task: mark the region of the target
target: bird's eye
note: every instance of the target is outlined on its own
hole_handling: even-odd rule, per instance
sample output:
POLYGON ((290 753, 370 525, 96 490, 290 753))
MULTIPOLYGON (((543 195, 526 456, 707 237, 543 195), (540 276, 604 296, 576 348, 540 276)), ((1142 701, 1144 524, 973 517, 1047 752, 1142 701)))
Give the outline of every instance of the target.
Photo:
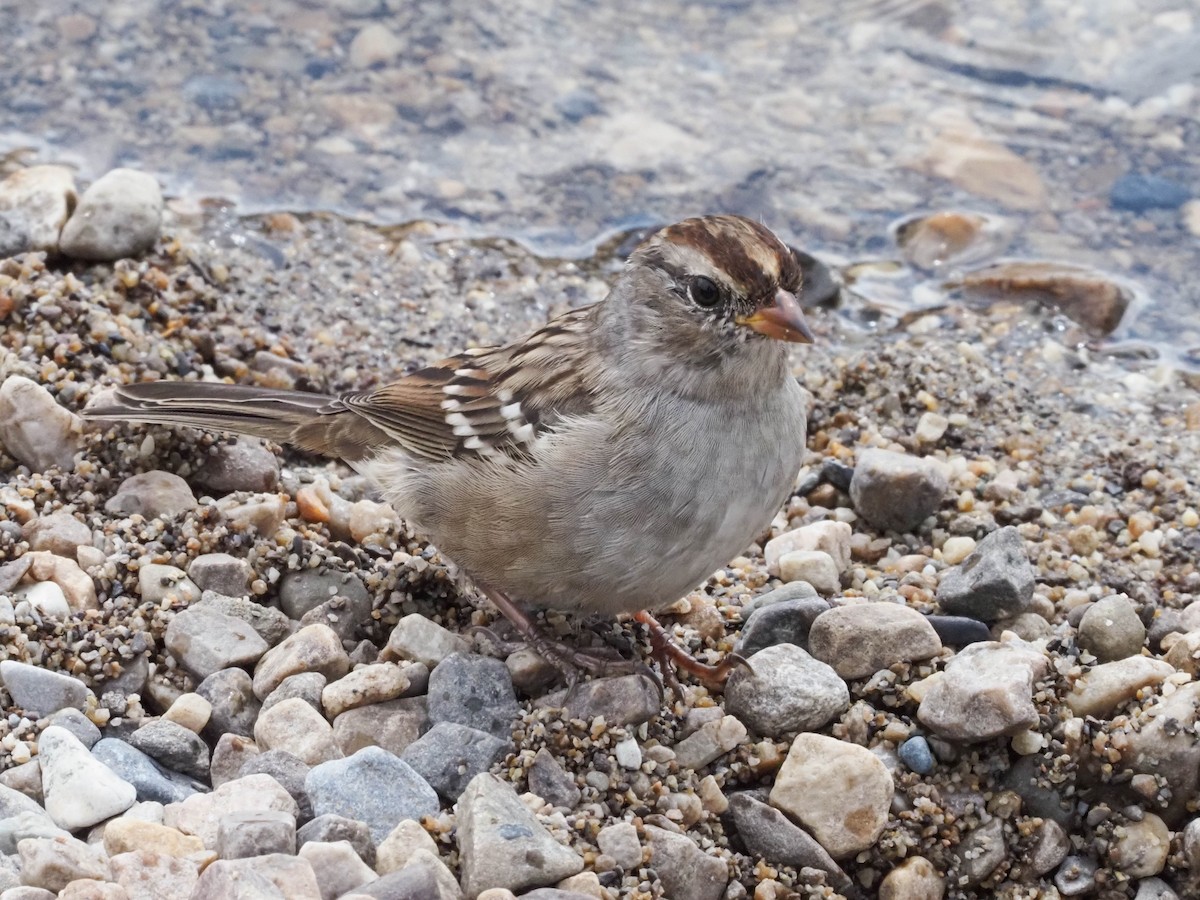
POLYGON ((705 308, 710 308, 716 306, 720 299, 720 291, 715 282, 706 277, 701 276, 694 279, 690 285, 690 298, 698 305, 705 308))

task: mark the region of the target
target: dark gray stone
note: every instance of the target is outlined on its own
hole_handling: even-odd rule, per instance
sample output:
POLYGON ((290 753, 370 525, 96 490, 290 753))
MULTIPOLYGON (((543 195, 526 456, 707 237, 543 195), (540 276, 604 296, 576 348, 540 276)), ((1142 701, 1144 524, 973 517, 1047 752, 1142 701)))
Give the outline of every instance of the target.
POLYGON ((949 488, 944 468, 937 460, 881 449, 873 448, 861 452, 854 470, 849 493, 855 509, 867 522, 881 529, 900 532, 909 532, 916 528, 928 517, 937 511, 949 488))
POLYGON ((341 596, 353 601, 370 601, 370 596, 361 581, 356 575, 325 569, 318 569, 287 573, 281 580, 280 595, 280 608, 291 619, 300 620, 306 613, 335 596, 341 596))
POLYGON ((308 611, 300 620, 301 627, 313 624, 323 624, 328 626, 344 641, 353 641, 357 639, 359 630, 363 624, 369 621, 372 608, 372 601, 365 593, 361 596, 334 596, 308 611))
POLYGON ((830 884, 840 890, 849 885, 849 880, 845 873, 813 837, 789 820, 783 813, 747 793, 735 793, 729 799, 729 812, 747 850, 773 864, 801 868, 806 866, 822 870, 830 876, 830 884))
POLYGON ((168 626, 164 640, 166 647, 185 669, 198 679, 203 679, 222 669, 234 667, 252 667, 268 649, 268 644, 249 623, 209 606, 205 606, 202 601, 177 613, 168 626))
POLYGON ((411 818, 419 821, 422 816, 437 813, 440 807, 436 792, 408 763, 378 747, 366 747, 348 758, 321 763, 311 769, 305 785, 316 816, 333 813, 359 819, 367 824, 376 843, 381 842, 401 819, 411 818))
POLYGON ((101 738, 100 730, 79 710, 74 708, 68 708, 58 711, 49 717, 49 724, 63 727, 75 735, 86 748, 91 749, 101 738))
POLYGON ((928 742, 923 736, 916 735, 903 742, 898 749, 897 753, 902 762, 911 770, 919 774, 926 775, 933 771, 936 761, 928 742))
POLYGON ((273 491, 278 482, 280 469, 279 458, 255 438, 239 437, 232 441, 214 445, 192 476, 192 480, 215 494, 224 494, 238 491, 263 492, 273 491))
POLYGON ((662 703, 661 687, 644 674, 632 674, 591 680, 576 685, 572 692, 564 689, 545 696, 536 702, 537 708, 562 708, 567 717, 588 721, 602 715, 610 726, 636 725, 647 721, 659 713, 662 703))
POLYGON ((193 603, 190 609, 201 609, 212 610, 245 622, 266 642, 269 647, 273 647, 289 636, 293 630, 293 624, 287 615, 278 609, 258 603, 248 598, 226 596, 216 592, 207 590, 202 592, 200 601, 193 603))
POLYGON ((409 763, 444 799, 454 803, 474 776, 489 769, 504 758, 511 746, 511 742, 467 726, 449 722, 440 722, 404 750, 400 758, 409 763))
POLYGON ((376 846, 369 828, 364 822, 336 814, 325 814, 314 817, 297 832, 297 849, 310 841, 328 843, 339 841, 347 841, 367 866, 374 867, 376 859, 376 846))
POLYGON ((92 749, 92 755, 137 790, 137 801, 155 801, 165 804, 181 801, 204 788, 180 773, 166 771, 149 756, 124 741, 113 738, 102 738, 92 749))
POLYGON ((1030 609, 1035 583, 1034 571, 1028 560, 1023 540, 1015 526, 1007 526, 987 535, 961 565, 944 573, 937 590, 937 602, 946 613, 964 616, 988 622, 1015 616, 1030 609))
POLYGON ((264 856, 273 853, 296 854, 296 821, 289 813, 278 810, 266 809, 262 810, 237 810, 224 814, 218 822, 216 852, 221 859, 239 859, 264 856))
POLYGON ((927 618, 944 645, 961 648, 970 644, 992 640, 988 624, 977 619, 961 616, 928 615, 927 618))
POLYGON ((520 713, 509 671, 502 661, 481 655, 455 653, 443 660, 430 674, 428 695, 430 720, 435 723, 445 721, 469 726, 506 740, 510 740, 513 724, 520 713))
POLYGON ((547 748, 543 747, 537 753, 528 773, 528 785, 530 791, 555 806, 570 810, 577 806, 581 798, 581 791, 576 785, 573 776, 566 772, 557 759, 547 748))
POLYGON ((209 772, 210 754, 208 746, 199 735, 173 721, 165 719, 158 719, 146 723, 131 735, 129 741, 133 747, 145 753, 165 768, 203 779, 208 777, 209 772))
POLYGON ((830 609, 829 604, 818 596, 799 599, 788 599, 759 606, 745 623, 735 651, 743 656, 748 657, 769 646, 786 643, 793 644, 807 650, 809 633, 813 622, 820 614, 830 609))
POLYGON ((786 601, 795 600, 822 599, 816 589, 806 582, 800 581, 785 584, 766 593, 753 597, 742 606, 741 615, 744 623, 748 623, 751 617, 763 608, 786 601))
POLYGON ((249 564, 244 560, 225 553, 210 553, 197 556, 188 567, 187 574, 202 591, 211 591, 229 597, 242 597, 247 595, 248 585, 253 572, 249 564))

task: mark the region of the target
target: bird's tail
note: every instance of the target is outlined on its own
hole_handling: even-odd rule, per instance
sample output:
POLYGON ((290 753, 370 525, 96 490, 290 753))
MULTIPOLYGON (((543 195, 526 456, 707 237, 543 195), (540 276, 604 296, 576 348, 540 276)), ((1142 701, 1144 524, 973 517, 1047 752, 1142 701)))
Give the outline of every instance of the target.
POLYGON ((150 382, 117 387, 111 404, 84 409, 84 417, 94 420, 114 420, 186 426, 237 433, 293 445, 302 449, 353 461, 362 458, 386 441, 386 437, 362 418, 350 412, 338 398, 322 394, 207 382, 150 382))

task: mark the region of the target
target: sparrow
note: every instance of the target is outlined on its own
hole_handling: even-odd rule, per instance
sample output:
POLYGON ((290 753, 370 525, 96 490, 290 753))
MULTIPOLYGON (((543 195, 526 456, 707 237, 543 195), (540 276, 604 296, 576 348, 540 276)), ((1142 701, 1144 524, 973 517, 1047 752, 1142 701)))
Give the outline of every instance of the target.
POLYGON ((762 534, 790 492, 805 450, 806 403, 790 365, 788 343, 814 340, 800 308, 801 269, 792 250, 764 225, 737 215, 714 215, 683 220, 654 233, 638 245, 604 301, 563 314, 514 344, 465 351, 377 389, 337 396, 209 382, 150 382, 118 387, 112 405, 85 410, 87 418, 181 425, 251 435, 341 459, 373 481, 402 517, 466 574, 533 647, 560 667, 596 668, 593 656, 551 641, 538 630, 530 611, 537 608, 612 616, 629 612, 650 628, 654 656, 711 681, 722 681, 739 659, 708 667, 669 640, 651 611, 672 604, 762 534))

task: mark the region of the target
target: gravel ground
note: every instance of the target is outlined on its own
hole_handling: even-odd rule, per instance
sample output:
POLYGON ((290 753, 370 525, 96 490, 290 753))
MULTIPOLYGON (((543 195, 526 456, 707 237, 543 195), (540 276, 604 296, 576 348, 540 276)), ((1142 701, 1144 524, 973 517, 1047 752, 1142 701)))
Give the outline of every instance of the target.
MULTIPOLYGON (((185 429, 83 426, 75 416, 106 385, 155 377, 225 377, 239 382, 332 391, 367 386, 466 346, 514 338, 558 310, 600 299, 624 249, 617 243, 585 262, 538 259, 512 243, 441 240, 434 225, 382 230, 326 216, 239 219, 218 208, 173 209, 163 238, 142 258, 90 265, 26 254, 0 262, 0 576, 5 718, 0 723, 0 889, 21 883, 81 897, 211 897, 254 883, 259 896, 477 897, 648 898, 1187 896, 1200 884, 1200 689, 1194 679, 1200 662, 1200 392, 1184 373, 1096 355, 1066 319, 1012 295, 986 306, 945 305, 872 330, 856 301, 811 315, 820 343, 795 351, 796 374, 812 394, 807 463, 770 533, 667 612, 677 640, 714 661, 737 647, 755 664, 717 695, 689 682, 682 698, 664 698, 637 676, 588 683, 566 698, 538 660, 463 638, 465 628, 496 616, 343 465, 185 429)), ((596 627, 645 651, 632 622, 596 627)), ((551 615, 546 626, 567 633, 580 625, 551 615)))

